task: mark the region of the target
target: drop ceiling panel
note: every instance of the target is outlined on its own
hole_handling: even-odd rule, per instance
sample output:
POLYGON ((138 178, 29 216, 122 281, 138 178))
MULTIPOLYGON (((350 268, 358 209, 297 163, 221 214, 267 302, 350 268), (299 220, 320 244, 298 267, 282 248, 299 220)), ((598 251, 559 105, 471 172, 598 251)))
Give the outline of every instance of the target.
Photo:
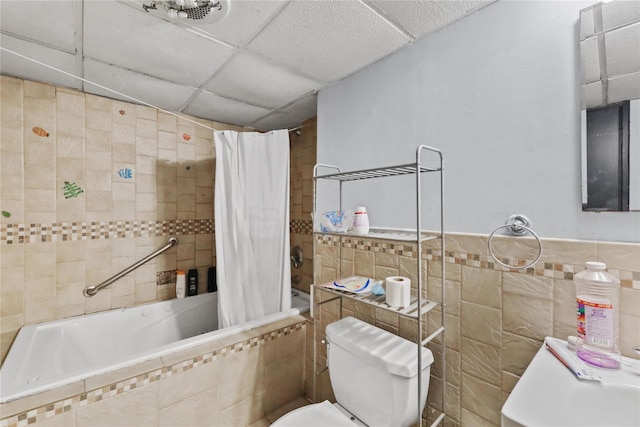
POLYGON ((234 50, 221 44, 194 34, 178 26, 155 17, 142 10, 138 10, 118 2, 92 1, 85 3, 84 56, 134 71, 189 86, 200 87, 231 54, 234 50), (112 31, 116 26, 119 31, 112 31))
POLYGON ((70 53, 75 51, 75 36, 74 17, 78 8, 82 8, 82 2, 66 1, 0 1, 0 27, 4 33, 14 34, 60 48, 70 53))
POLYGON ((409 39, 359 1, 294 1, 289 3, 267 28, 248 45, 248 49, 286 65, 311 77, 326 82, 342 78, 378 60, 408 43, 409 39))
MULTIPOLYGON (((123 93, 119 95, 86 84, 87 91, 123 100, 128 95, 167 110, 179 110, 188 102, 185 112, 205 119, 248 126, 257 122, 262 126, 290 127, 316 114, 317 90, 351 74, 407 45, 413 38, 410 34, 420 35, 449 24, 491 1, 337 0, 232 0, 229 14, 222 20, 171 20, 164 12, 145 13, 141 4, 149 5, 155 0, 0 0, 1 45, 72 74, 86 77, 123 93)), ((80 80, 2 51, 0 69, 3 74, 78 89, 84 88, 80 80)))
POLYGON ((194 21, 186 21, 187 24, 192 25, 214 36, 222 39, 238 46, 244 45, 250 41, 272 18, 288 1, 278 0, 263 1, 235 0, 230 0, 230 10, 228 15, 222 20, 216 23, 207 24, 194 21))
POLYGON ((595 35, 595 30, 594 19, 593 8, 589 8, 589 9, 581 11, 580 18, 580 39, 582 40, 588 37, 595 35))
POLYGON ((317 93, 312 93, 296 102, 291 105, 283 110, 283 111, 291 114, 301 119, 309 118, 315 116, 317 108, 317 93))
POLYGON ((605 33, 605 50, 607 74, 610 77, 633 73, 640 71, 640 55, 630 55, 629 52, 640 52, 640 23, 631 25, 612 31, 605 33))
POLYGON ((319 89, 323 84, 300 75, 282 66, 271 63, 255 55, 241 53, 232 59, 206 87, 209 91, 232 98, 273 109, 277 109, 300 97, 306 93, 319 89))
POLYGON ((635 22, 640 20, 640 2, 636 1, 617 1, 613 2, 603 2, 601 8, 602 12, 603 28, 606 31, 635 22))
POLYGON ((580 42, 581 68, 581 84, 589 83, 600 80, 601 76, 599 55, 597 39, 596 37, 591 37, 580 42))
POLYGON ((78 89, 82 87, 81 81, 73 77, 78 74, 76 70, 76 59, 74 55, 8 36, 3 34, 0 38, 0 45, 4 48, 31 59, 30 60, 6 51, 0 51, 0 73, 25 79, 78 89))
POLYGON ((202 118, 230 124, 241 125, 245 125, 254 121, 270 113, 270 110, 222 97, 206 91, 202 91, 183 111, 187 114, 202 118))
POLYGON ((190 97, 196 89, 176 84, 109 65, 90 60, 85 60, 85 78, 108 89, 85 83, 85 91, 94 94, 135 103, 145 103, 171 111, 177 111, 190 97))
POLYGON ((582 110, 593 108, 604 105, 602 86, 602 82, 599 80, 593 83, 581 86, 581 108, 582 110))
POLYGON ((250 126, 261 131, 268 131, 276 129, 287 129, 293 126, 297 125, 301 123, 300 119, 287 113, 283 112, 274 112, 260 119, 250 126))
POLYGON ((614 78, 608 80, 608 90, 607 97, 608 95, 607 103, 614 103, 632 99, 640 99, 640 72, 638 72, 614 78))
POLYGON ((409 1, 390 1, 386 0, 378 1, 373 0, 371 3, 387 14, 393 21, 399 24, 406 30, 417 38, 436 31, 443 27, 448 23, 458 19, 495 1, 409 1))

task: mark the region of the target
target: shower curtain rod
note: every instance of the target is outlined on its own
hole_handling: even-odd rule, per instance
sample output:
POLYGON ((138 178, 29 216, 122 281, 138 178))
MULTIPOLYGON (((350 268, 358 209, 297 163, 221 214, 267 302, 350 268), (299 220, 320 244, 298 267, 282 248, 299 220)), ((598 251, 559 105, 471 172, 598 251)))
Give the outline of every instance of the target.
MULTIPOLYGON (((86 83, 90 84, 133 101, 158 110, 184 120, 212 131, 216 131, 219 130, 193 120, 181 115, 162 108, 128 95, 89 80, 78 76, 32 58, 21 54, 7 48, 0 46, 0 50, 12 54, 29 61, 58 72, 86 83)), ((288 132, 299 131, 303 128, 310 125, 301 125, 299 126, 288 129, 288 132)))

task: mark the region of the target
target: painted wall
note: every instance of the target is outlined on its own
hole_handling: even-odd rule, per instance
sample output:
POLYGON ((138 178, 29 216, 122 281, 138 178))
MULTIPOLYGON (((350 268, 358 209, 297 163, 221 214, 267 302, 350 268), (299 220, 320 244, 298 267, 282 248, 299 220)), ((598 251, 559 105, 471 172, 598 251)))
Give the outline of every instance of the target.
MULTIPOLYGON (((445 152, 446 231, 488 234, 514 213, 526 214, 532 221, 534 231, 545 237, 640 242, 640 213, 594 213, 581 211, 579 36, 579 11, 595 2, 503 1, 497 2, 377 63, 320 91, 318 105, 318 162, 337 165, 347 170, 407 163, 415 161, 415 149, 420 143, 436 147, 445 152)), ((414 227, 413 213, 415 205, 412 181, 377 181, 345 188, 345 208, 367 205, 371 223, 378 226, 414 227)), ((320 194, 320 210, 336 209, 338 201, 325 191, 320 194)), ((431 205, 426 204, 427 228, 435 229, 437 217, 431 205)))

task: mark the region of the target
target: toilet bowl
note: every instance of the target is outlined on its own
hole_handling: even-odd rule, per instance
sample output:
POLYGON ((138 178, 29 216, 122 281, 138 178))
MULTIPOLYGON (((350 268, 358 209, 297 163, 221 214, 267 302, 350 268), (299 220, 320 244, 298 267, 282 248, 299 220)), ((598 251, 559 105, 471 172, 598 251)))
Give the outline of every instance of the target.
POLYGON ((292 411, 279 418, 272 426, 281 427, 366 427, 366 425, 355 418, 337 403, 333 404, 326 400, 323 402, 302 407, 292 411))
MULTIPOLYGON (((327 359, 332 387, 337 401, 334 405, 327 401, 296 409, 278 419, 272 426, 281 427, 314 427, 370 426, 403 427, 419 422, 419 414, 415 407, 418 396, 418 369, 417 344, 352 317, 347 317, 328 325, 326 329, 327 341, 327 359)), ((433 362, 433 356, 430 350, 423 347, 421 369, 420 414, 424 408, 429 382, 430 366, 433 362)))

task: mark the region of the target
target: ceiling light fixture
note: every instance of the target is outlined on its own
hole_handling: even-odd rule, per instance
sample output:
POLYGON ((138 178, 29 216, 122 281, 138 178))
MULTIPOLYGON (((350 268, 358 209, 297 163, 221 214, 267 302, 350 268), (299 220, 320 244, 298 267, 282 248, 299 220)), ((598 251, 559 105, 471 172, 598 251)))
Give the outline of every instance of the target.
POLYGON ((197 20, 202 20, 206 18, 206 22, 211 22, 220 20, 228 13, 229 7, 229 0, 158 0, 145 4, 141 6, 146 12, 164 10, 171 19, 179 18, 197 20))

